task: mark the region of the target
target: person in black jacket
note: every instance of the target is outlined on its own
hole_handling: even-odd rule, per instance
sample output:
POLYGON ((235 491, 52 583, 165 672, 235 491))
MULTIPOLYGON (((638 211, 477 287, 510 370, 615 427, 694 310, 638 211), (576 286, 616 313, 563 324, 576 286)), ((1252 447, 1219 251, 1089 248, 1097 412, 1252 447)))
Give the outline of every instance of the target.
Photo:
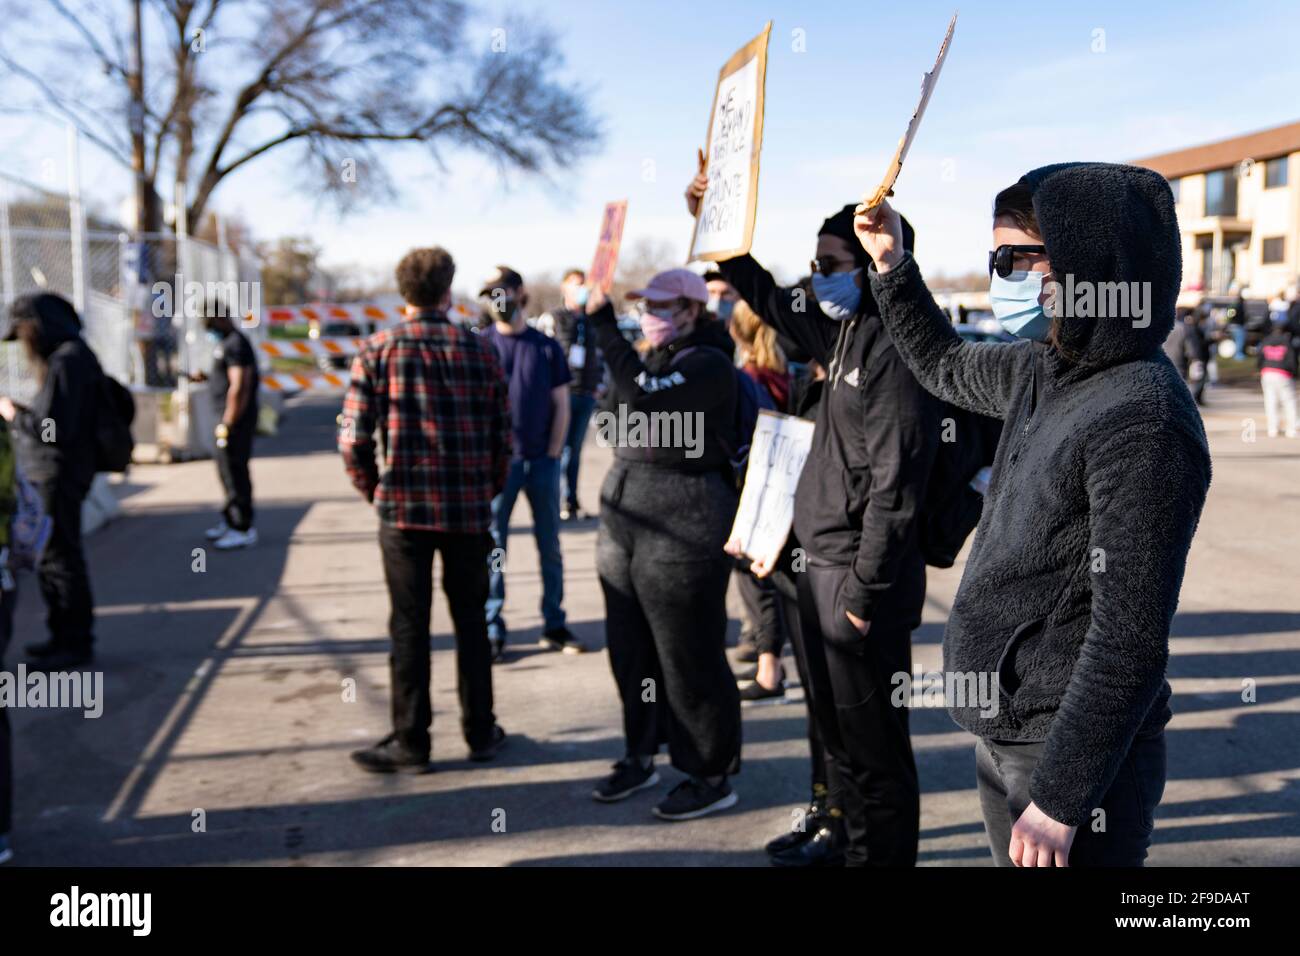
POLYGON ((38 567, 39 585, 47 607, 48 641, 26 645, 31 667, 54 671, 81 666, 93 660, 93 601, 82 541, 82 505, 95 474, 95 423, 103 373, 96 357, 81 336, 81 323, 71 303, 56 294, 45 293, 19 298, 10 306, 10 325, 3 336, 5 340, 19 339, 40 380, 40 388, 29 407, 18 406, 8 397, 0 398, 0 415, 12 423, 19 460, 27 477, 40 490, 46 512, 52 520, 52 531, 38 567))
MULTIPOLYGON (((793 532, 807 552, 807 571, 797 575, 805 645, 824 648, 830 686, 810 689, 821 705, 818 731, 834 766, 828 786, 841 809, 846 846, 825 845, 828 856, 844 851, 846 865, 914 865, 919 837, 919 785, 910 742, 907 708, 890 705, 894 674, 911 674, 911 633, 920 623, 926 585, 925 564, 918 543, 918 518, 939 440, 939 405, 918 383, 893 346, 865 283, 866 256, 853 234, 852 205, 827 218, 818 233, 810 302, 802 287, 779 288, 771 274, 748 254, 718 263, 718 269, 756 313, 827 370, 812 446, 796 489, 793 532)), ((703 173, 687 189, 687 205, 694 216, 708 182, 703 173)))
POLYGON ((897 349, 928 390, 961 407, 1005 420, 978 528, 944 635, 944 671, 954 677, 996 675, 996 700, 948 699, 952 718, 977 736, 978 785, 990 845, 998 865, 1142 865, 1166 778, 1164 728, 1169 719, 1168 640, 1189 550, 1212 475, 1207 440, 1194 400, 1160 346, 1172 327, 1181 274, 1180 237, 1170 185, 1151 169, 1101 163, 1066 163, 1033 170, 995 199, 990 295, 1001 324, 1027 342, 963 343, 935 304, 905 243, 899 216, 886 204, 856 218, 855 227, 872 260, 871 287, 897 349))
POLYGON ((584 517, 578 498, 579 479, 582 449, 594 409, 603 371, 603 365, 584 309, 589 295, 584 271, 572 268, 563 277, 561 285, 564 305, 550 313, 551 326, 550 333, 563 348, 573 375, 570 384, 570 414, 566 441, 561 464, 566 487, 560 513, 561 520, 579 520, 584 517))
POLYGON ((737 371, 699 324, 708 296, 703 278, 683 268, 657 274, 646 288, 628 294, 640 300, 642 329, 650 346, 643 358, 619 333, 613 309, 596 289, 587 307, 612 380, 613 411, 598 415, 597 433, 603 443, 615 445, 615 459, 602 486, 597 568, 606 606, 606 636, 611 666, 622 702, 626 749, 611 775, 594 788, 594 800, 618 801, 658 782, 653 756, 666 741, 673 767, 688 775, 653 811, 666 820, 688 820, 734 805, 738 797, 726 779, 739 771, 741 736, 739 693, 725 656, 726 594, 732 560, 724 551, 738 501, 730 457, 736 446, 737 371))

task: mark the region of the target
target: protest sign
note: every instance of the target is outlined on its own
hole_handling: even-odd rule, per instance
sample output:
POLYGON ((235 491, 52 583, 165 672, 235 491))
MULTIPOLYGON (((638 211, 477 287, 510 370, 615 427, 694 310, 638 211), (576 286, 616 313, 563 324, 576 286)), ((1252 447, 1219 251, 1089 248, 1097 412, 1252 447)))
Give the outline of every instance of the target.
POLYGON ((913 141, 945 60, 958 17, 954 13, 932 70, 923 76, 920 101, 910 121, 904 136, 900 139, 896 152, 883 180, 873 191, 866 194, 856 212, 861 213, 880 205, 892 193, 894 184, 913 141))
POLYGON ((593 288, 599 288, 607 296, 613 284, 626 215, 627 200, 608 203, 604 208, 598 243, 587 278, 587 284, 593 288))
POLYGON ((729 553, 746 555, 756 564, 770 569, 780 556, 792 526, 794 495, 802 469, 810 450, 814 428, 812 421, 761 409, 750 446, 745 482, 727 548, 729 553))
POLYGON ((698 211, 688 259, 723 260, 747 253, 751 245, 756 213, 759 165, 763 126, 765 78, 768 42, 771 26, 770 20, 764 30, 729 59, 720 72, 711 114, 705 164, 709 182, 698 211))

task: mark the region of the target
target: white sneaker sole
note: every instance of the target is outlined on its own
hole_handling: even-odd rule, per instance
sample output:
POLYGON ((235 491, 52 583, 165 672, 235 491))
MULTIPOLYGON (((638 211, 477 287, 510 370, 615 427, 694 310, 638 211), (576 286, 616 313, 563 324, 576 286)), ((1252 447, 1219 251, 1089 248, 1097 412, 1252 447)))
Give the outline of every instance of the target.
POLYGON ((251 547, 257 544, 258 538, 252 538, 238 543, 223 545, 219 543, 214 543, 215 550, 230 551, 243 549, 251 547))
POLYGON ((0 850, 0 866, 9 862, 13 859, 13 852, 9 848, 4 850, 0 850))
POLYGON ((656 770, 641 784, 615 795, 605 795, 596 790, 592 791, 592 798, 598 802, 607 803, 619 802, 642 790, 655 786, 660 782, 660 776, 656 770))
POLYGON ((699 818, 718 811, 724 810, 733 806, 738 802, 738 793, 733 789, 729 794, 710 805, 682 814, 666 814, 656 806, 652 811, 656 817, 667 821, 678 822, 699 818))

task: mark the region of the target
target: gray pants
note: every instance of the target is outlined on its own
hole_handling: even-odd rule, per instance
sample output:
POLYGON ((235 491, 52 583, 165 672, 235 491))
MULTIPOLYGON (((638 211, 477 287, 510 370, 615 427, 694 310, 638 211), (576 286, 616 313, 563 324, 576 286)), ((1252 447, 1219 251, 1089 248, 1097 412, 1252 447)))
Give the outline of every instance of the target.
MULTIPOLYGON (((1078 828, 1067 860, 1070 867, 1142 867, 1147 854, 1154 825, 1154 812, 1162 797, 1166 776, 1165 738, 1163 732, 1154 736, 1135 740, 1096 812, 1078 828)), ((1047 744, 1043 742, 1026 743, 980 739, 976 746, 978 790, 987 834, 996 866, 1013 866, 1009 854, 1012 827, 1031 801, 1028 793, 1030 780, 1047 744)))

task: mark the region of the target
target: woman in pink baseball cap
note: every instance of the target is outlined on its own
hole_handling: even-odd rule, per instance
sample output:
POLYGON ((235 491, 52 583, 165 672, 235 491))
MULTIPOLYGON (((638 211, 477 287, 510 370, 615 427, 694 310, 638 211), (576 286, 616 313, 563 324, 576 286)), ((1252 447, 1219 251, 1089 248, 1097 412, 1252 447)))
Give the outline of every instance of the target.
POLYGON ((663 820, 690 820, 734 805, 738 798, 727 779, 739 769, 741 738, 739 695, 725 656, 725 597, 732 561, 723 551, 738 500, 729 452, 736 446, 737 375, 730 356, 717 346, 706 311, 708 293, 704 279, 687 269, 673 269, 657 274, 645 288, 632 291, 648 348, 642 356, 618 331, 614 310, 597 289, 586 306, 611 376, 612 409, 596 416, 598 439, 615 448, 615 459, 602 488, 596 563, 606 604, 606 636, 611 665, 623 704, 626 753, 592 792, 598 802, 615 802, 658 783, 653 758, 666 741, 672 765, 687 776, 655 807, 653 812, 663 820))

